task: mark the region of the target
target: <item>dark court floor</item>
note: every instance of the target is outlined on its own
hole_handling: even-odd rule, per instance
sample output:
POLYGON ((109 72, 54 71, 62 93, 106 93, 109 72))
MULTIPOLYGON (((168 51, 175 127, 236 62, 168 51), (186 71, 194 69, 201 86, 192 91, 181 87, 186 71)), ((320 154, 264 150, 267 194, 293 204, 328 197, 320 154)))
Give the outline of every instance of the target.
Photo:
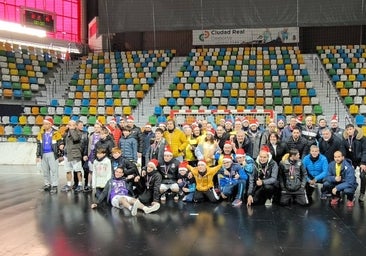
MULTIPOLYGON (((356 202, 355 207, 350 210, 343 203, 334 208, 330 207, 329 202, 318 199, 318 194, 314 195, 314 203, 309 207, 294 206, 287 208, 274 205, 269 207, 261 206, 250 208, 243 206, 235 208, 224 202, 217 204, 206 203, 196 204, 168 201, 157 213, 148 215, 140 212, 135 218, 122 211, 105 207, 94 210, 90 209, 91 195, 86 194, 62 193, 51 195, 38 190, 42 185, 42 178, 35 167, 23 166, 0 166, 0 255, 60 255, 64 256, 83 255, 286 255, 364 255, 366 248, 366 223, 364 206, 356 202)), ((61 181, 64 175, 60 170, 61 181)))

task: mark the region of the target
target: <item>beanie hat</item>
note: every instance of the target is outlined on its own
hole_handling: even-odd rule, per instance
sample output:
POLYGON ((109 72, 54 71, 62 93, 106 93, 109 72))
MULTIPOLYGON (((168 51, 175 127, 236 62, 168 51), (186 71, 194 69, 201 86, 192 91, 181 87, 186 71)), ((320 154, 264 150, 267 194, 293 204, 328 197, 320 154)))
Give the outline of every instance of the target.
POLYGON ((210 133, 211 134, 214 136, 215 135, 215 131, 212 127, 211 129, 207 129, 206 134, 210 133))
POLYGON ((148 164, 149 166, 149 164, 154 166, 154 169, 157 169, 158 164, 158 160, 156 159, 151 159, 148 164))
POLYGON ((54 124, 53 118, 50 116, 46 116, 43 121, 46 122, 47 122, 52 125, 51 126, 55 125, 54 124))
POLYGON ((256 119, 252 119, 250 122, 249 126, 253 126, 254 125, 258 127, 259 125, 258 120, 256 119))
POLYGON ((334 114, 331 119, 330 122, 338 122, 338 118, 336 114, 334 114))
POLYGON ((112 118, 109 122, 110 123, 117 123, 117 122, 116 118, 112 118))
POLYGON ((300 116, 297 116, 296 120, 298 123, 302 123, 303 121, 303 115, 298 115, 300 116))
POLYGON ((127 119, 127 121, 134 121, 134 117, 132 116, 128 116, 127 119))
POLYGON ((236 155, 237 156, 245 156, 245 150, 243 148, 239 148, 238 150, 237 148, 236 155))
POLYGON ((202 164, 207 165, 206 161, 203 159, 202 159, 198 161, 198 164, 202 164))
POLYGON ((164 154, 169 153, 172 155, 173 155, 172 151, 169 145, 166 145, 164 149, 164 154))
POLYGON ((267 145, 263 145, 261 148, 261 150, 266 151, 268 153, 270 153, 270 149, 267 145))
POLYGON ((189 170, 187 169, 188 163, 187 161, 184 161, 179 164, 179 169, 177 170, 189 170))
POLYGON ((228 160, 232 161, 232 159, 231 155, 224 155, 223 160, 223 161, 228 160))
POLYGON ((226 140, 224 144, 224 145, 228 145, 232 146, 232 142, 230 140, 226 140))

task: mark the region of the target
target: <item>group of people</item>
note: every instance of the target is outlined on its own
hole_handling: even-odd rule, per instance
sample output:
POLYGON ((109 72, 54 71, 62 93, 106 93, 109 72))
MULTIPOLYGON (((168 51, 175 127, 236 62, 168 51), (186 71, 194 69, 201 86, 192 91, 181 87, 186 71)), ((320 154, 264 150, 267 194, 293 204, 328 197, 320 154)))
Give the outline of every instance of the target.
POLYGON ((95 208, 105 200, 115 207, 129 209, 132 215, 136 215, 139 208, 146 213, 155 212, 167 200, 194 202, 211 201, 209 202, 229 201, 235 208, 245 202, 248 206, 262 204, 269 205, 273 202, 283 205, 295 203, 305 206, 311 203, 314 191, 321 182, 321 199, 330 199, 331 205, 338 205, 343 194, 347 199, 346 206, 353 207, 357 186, 355 170, 360 172, 360 193, 358 198, 359 202, 364 202, 366 171, 366 140, 361 129, 349 123, 344 129, 339 128, 337 117, 333 116, 328 127, 326 119, 320 119, 316 125, 313 116, 307 116, 304 123, 300 117, 292 116, 287 123, 282 117, 263 128, 254 117, 240 117, 223 119, 217 124, 208 119, 198 120, 192 124, 184 124, 178 128, 173 118, 158 125, 154 131, 149 123, 142 129, 136 126, 131 115, 118 121, 114 118, 105 126, 98 122, 94 126, 94 130, 89 134, 84 130, 82 121, 70 121, 63 132, 54 128, 52 117, 46 117, 38 138, 37 157, 41 164, 44 176, 44 191, 57 194, 58 184, 58 163, 63 160, 67 183, 60 189, 66 193, 74 189, 74 193, 95 191, 96 200, 91 207, 95 208))

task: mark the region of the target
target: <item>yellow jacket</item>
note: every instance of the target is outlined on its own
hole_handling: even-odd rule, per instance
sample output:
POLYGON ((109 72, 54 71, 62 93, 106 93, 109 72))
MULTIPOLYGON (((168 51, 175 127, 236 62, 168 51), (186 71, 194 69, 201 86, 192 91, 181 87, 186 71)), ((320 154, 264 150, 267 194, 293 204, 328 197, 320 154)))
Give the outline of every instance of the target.
POLYGON ((193 167, 188 165, 188 168, 191 172, 195 178, 196 182, 196 190, 199 191, 207 191, 212 188, 214 187, 213 180, 214 175, 220 170, 222 165, 220 165, 212 167, 206 167, 207 172, 206 173, 204 176, 201 176, 198 171, 198 169, 197 167, 193 167))
POLYGON ((164 133, 164 137, 167 142, 167 143, 171 148, 173 155, 173 157, 183 156, 188 143, 186 136, 183 131, 182 131, 177 128, 176 128, 172 131, 174 132, 165 131, 164 133))

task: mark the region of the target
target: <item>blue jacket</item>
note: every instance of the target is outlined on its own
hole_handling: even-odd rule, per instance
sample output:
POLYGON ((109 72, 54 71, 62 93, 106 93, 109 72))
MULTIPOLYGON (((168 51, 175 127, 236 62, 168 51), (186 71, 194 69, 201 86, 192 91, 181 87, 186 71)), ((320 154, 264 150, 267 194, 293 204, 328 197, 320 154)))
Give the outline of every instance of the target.
POLYGON ((308 175, 307 180, 308 181, 312 180, 313 178, 317 181, 321 181, 327 176, 328 170, 328 163, 327 159, 324 155, 320 154, 319 155, 319 159, 318 157, 317 161, 313 162, 310 157, 311 155, 309 154, 304 157, 303 162, 304 166, 307 171, 308 175))
POLYGON ((341 182, 338 183, 335 180, 336 175, 335 174, 335 165, 336 165, 335 161, 334 161, 329 164, 328 171, 328 176, 324 179, 330 183, 336 183, 338 184, 334 187, 336 187, 337 191, 342 191, 345 189, 352 189, 356 190, 358 185, 356 181, 355 172, 355 171, 352 165, 348 159, 346 159, 342 162, 341 167, 341 178, 342 176, 341 182))
POLYGON ((137 162, 137 160, 138 144, 136 139, 130 135, 126 137, 124 137, 122 136, 119 143, 120 143, 120 148, 122 151, 122 156, 127 159, 130 160, 137 162))

